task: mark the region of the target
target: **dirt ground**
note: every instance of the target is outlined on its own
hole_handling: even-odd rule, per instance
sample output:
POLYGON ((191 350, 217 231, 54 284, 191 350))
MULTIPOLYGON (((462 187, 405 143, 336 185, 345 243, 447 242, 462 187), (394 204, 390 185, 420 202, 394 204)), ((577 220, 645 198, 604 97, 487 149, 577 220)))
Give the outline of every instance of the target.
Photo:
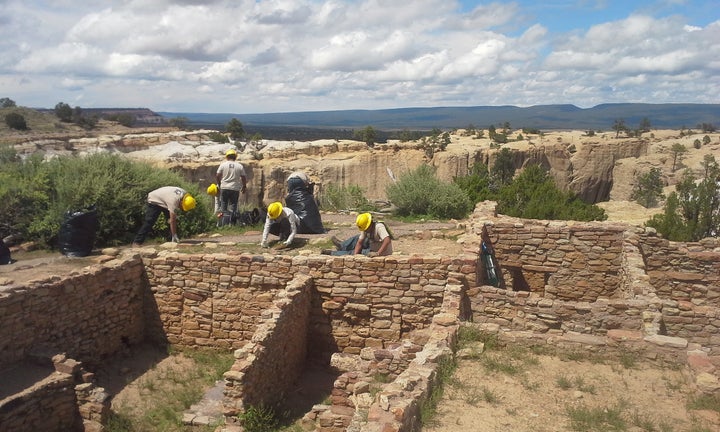
MULTIPOLYGON (((708 432, 720 430, 720 413, 715 411, 689 410, 686 404, 694 395, 686 385, 682 370, 656 367, 638 361, 628 368, 615 358, 600 363, 586 360, 572 360, 556 355, 532 355, 533 361, 519 367, 520 373, 512 374, 486 369, 483 359, 461 360, 453 377, 446 386, 436 414, 424 432, 494 432, 619 431, 708 432)), ((495 360, 508 361, 501 356, 495 360)))

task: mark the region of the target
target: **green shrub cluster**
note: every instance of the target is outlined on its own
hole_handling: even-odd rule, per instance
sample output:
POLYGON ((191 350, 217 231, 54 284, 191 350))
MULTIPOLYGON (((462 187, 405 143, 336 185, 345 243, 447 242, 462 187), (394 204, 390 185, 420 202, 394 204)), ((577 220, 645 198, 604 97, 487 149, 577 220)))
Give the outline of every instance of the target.
POLYGON ((698 241, 706 237, 717 237, 720 233, 720 165, 712 155, 706 155, 703 162, 705 174, 698 180, 691 170, 685 170, 680 182, 676 186, 676 191, 669 194, 665 204, 663 213, 653 216, 645 225, 654 228, 666 239, 674 241, 698 241))
POLYGON ((485 164, 478 162, 473 166, 469 175, 455 178, 454 182, 475 203, 485 200, 490 200, 498 202, 498 212, 510 216, 532 219, 589 221, 590 220, 605 220, 607 217, 603 209, 597 206, 583 202, 573 193, 560 190, 544 168, 536 165, 527 167, 517 176, 513 178, 514 170, 510 165, 512 156, 508 151, 504 158, 502 150, 491 171, 485 164))
POLYGON ((351 185, 346 187, 329 184, 322 192, 320 199, 320 208, 328 211, 353 210, 361 212, 372 211, 376 210, 375 206, 364 195, 364 191, 358 185, 351 185))
POLYGON ((386 190, 387 198, 396 206, 398 216, 428 216, 438 218, 465 218, 474 207, 467 194, 455 183, 446 183, 439 180, 435 175, 435 170, 427 165, 421 165, 414 170, 401 175, 396 183, 389 184, 386 190))
MULTIPOLYGON (((46 162, 38 154, 21 161, 11 150, 5 149, 0 152, 0 216, 2 233, 19 233, 24 239, 38 242, 49 248, 56 247, 59 230, 68 212, 82 211, 94 206, 97 211, 99 226, 94 246, 101 247, 129 243, 143 221, 148 191, 168 185, 183 187, 199 201, 195 210, 178 214, 178 230, 181 238, 205 231, 211 227, 213 222, 208 198, 199 192, 198 187, 187 182, 178 174, 168 170, 155 168, 147 164, 130 161, 117 155, 97 154, 86 157, 59 157, 46 162)), ((166 235, 168 226, 162 216, 155 227, 153 236, 166 235)))

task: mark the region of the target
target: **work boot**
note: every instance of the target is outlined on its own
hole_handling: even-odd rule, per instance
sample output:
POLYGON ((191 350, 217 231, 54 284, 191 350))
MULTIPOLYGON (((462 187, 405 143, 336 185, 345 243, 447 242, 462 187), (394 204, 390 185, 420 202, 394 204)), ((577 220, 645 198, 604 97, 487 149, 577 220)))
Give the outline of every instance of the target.
POLYGON ((339 250, 340 250, 342 246, 342 242, 335 236, 334 235, 331 237, 331 241, 338 251, 339 250))
POLYGON ((332 250, 326 249, 322 249, 320 253, 324 255, 332 255, 332 250))

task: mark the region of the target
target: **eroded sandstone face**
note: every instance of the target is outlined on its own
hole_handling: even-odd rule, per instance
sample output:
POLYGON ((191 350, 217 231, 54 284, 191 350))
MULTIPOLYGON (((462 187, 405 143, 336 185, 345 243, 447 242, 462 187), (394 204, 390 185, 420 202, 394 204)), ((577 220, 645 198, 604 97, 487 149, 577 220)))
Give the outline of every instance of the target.
MULTIPOLYGON (((248 202, 260 205, 285 197, 285 179, 292 171, 303 170, 316 182, 316 194, 320 196, 328 185, 346 186, 355 185, 361 187, 368 199, 379 201, 386 200, 386 186, 425 162, 434 167, 439 179, 450 182, 454 177, 467 175, 474 163, 481 162, 492 167, 501 148, 486 138, 475 138, 456 132, 445 150, 430 152, 421 141, 403 143, 394 141, 369 147, 362 142, 330 139, 308 142, 266 141, 254 143, 219 144, 208 139, 212 131, 175 132, 168 132, 103 136, 62 140, 29 141, 16 146, 23 155, 42 150, 49 156, 64 154, 85 154, 98 151, 123 153, 129 157, 180 170, 203 189, 214 181, 214 173, 228 147, 235 144, 240 150, 240 160, 246 166, 248 177, 248 202)), ((636 177, 654 167, 661 169, 664 183, 669 187, 676 184, 684 168, 689 168, 701 175, 703 156, 711 154, 720 161, 720 134, 712 134, 710 143, 695 149, 693 143, 697 135, 681 136, 676 131, 658 131, 640 138, 615 138, 612 134, 588 137, 582 132, 548 132, 541 135, 526 135, 522 141, 514 141, 501 145, 512 150, 516 170, 538 163, 547 169, 560 187, 574 192, 587 202, 596 203, 611 200, 629 200, 636 177), (673 171, 670 149, 673 143, 682 143, 688 151, 673 171)))

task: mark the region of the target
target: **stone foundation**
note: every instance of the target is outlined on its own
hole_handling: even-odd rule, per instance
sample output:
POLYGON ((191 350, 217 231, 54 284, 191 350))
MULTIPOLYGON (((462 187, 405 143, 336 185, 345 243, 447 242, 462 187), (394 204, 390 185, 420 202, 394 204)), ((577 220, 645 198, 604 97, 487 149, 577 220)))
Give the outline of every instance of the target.
POLYGON ((5 286, 0 295, 0 355, 0 371, 31 358, 50 358, 70 369, 49 382, 18 391, 0 400, 0 425, 11 424, 16 431, 90 430, 102 421, 106 405, 102 390, 93 388, 92 367, 132 345, 148 339, 189 347, 211 347, 235 352, 236 362, 225 376, 226 431, 239 430, 236 416, 249 406, 279 402, 308 362, 319 362, 338 371, 329 405, 318 404, 302 419, 306 429, 321 431, 417 431, 419 409, 438 381, 438 369, 452 356, 457 327, 467 320, 514 343, 547 344, 614 355, 631 350, 649 361, 687 365, 696 390, 708 393, 720 392, 720 243, 716 238, 690 244, 667 242, 650 231, 616 224, 531 221, 496 216, 493 202, 478 204, 460 241, 471 254, 454 257, 416 255, 381 257, 284 256, 205 253, 185 254, 170 252, 130 255, 72 274, 24 286, 5 286), (498 287, 487 285, 480 253, 483 241, 492 247, 499 278, 498 287), (53 424, 42 425, 30 412, 53 411, 53 424))

